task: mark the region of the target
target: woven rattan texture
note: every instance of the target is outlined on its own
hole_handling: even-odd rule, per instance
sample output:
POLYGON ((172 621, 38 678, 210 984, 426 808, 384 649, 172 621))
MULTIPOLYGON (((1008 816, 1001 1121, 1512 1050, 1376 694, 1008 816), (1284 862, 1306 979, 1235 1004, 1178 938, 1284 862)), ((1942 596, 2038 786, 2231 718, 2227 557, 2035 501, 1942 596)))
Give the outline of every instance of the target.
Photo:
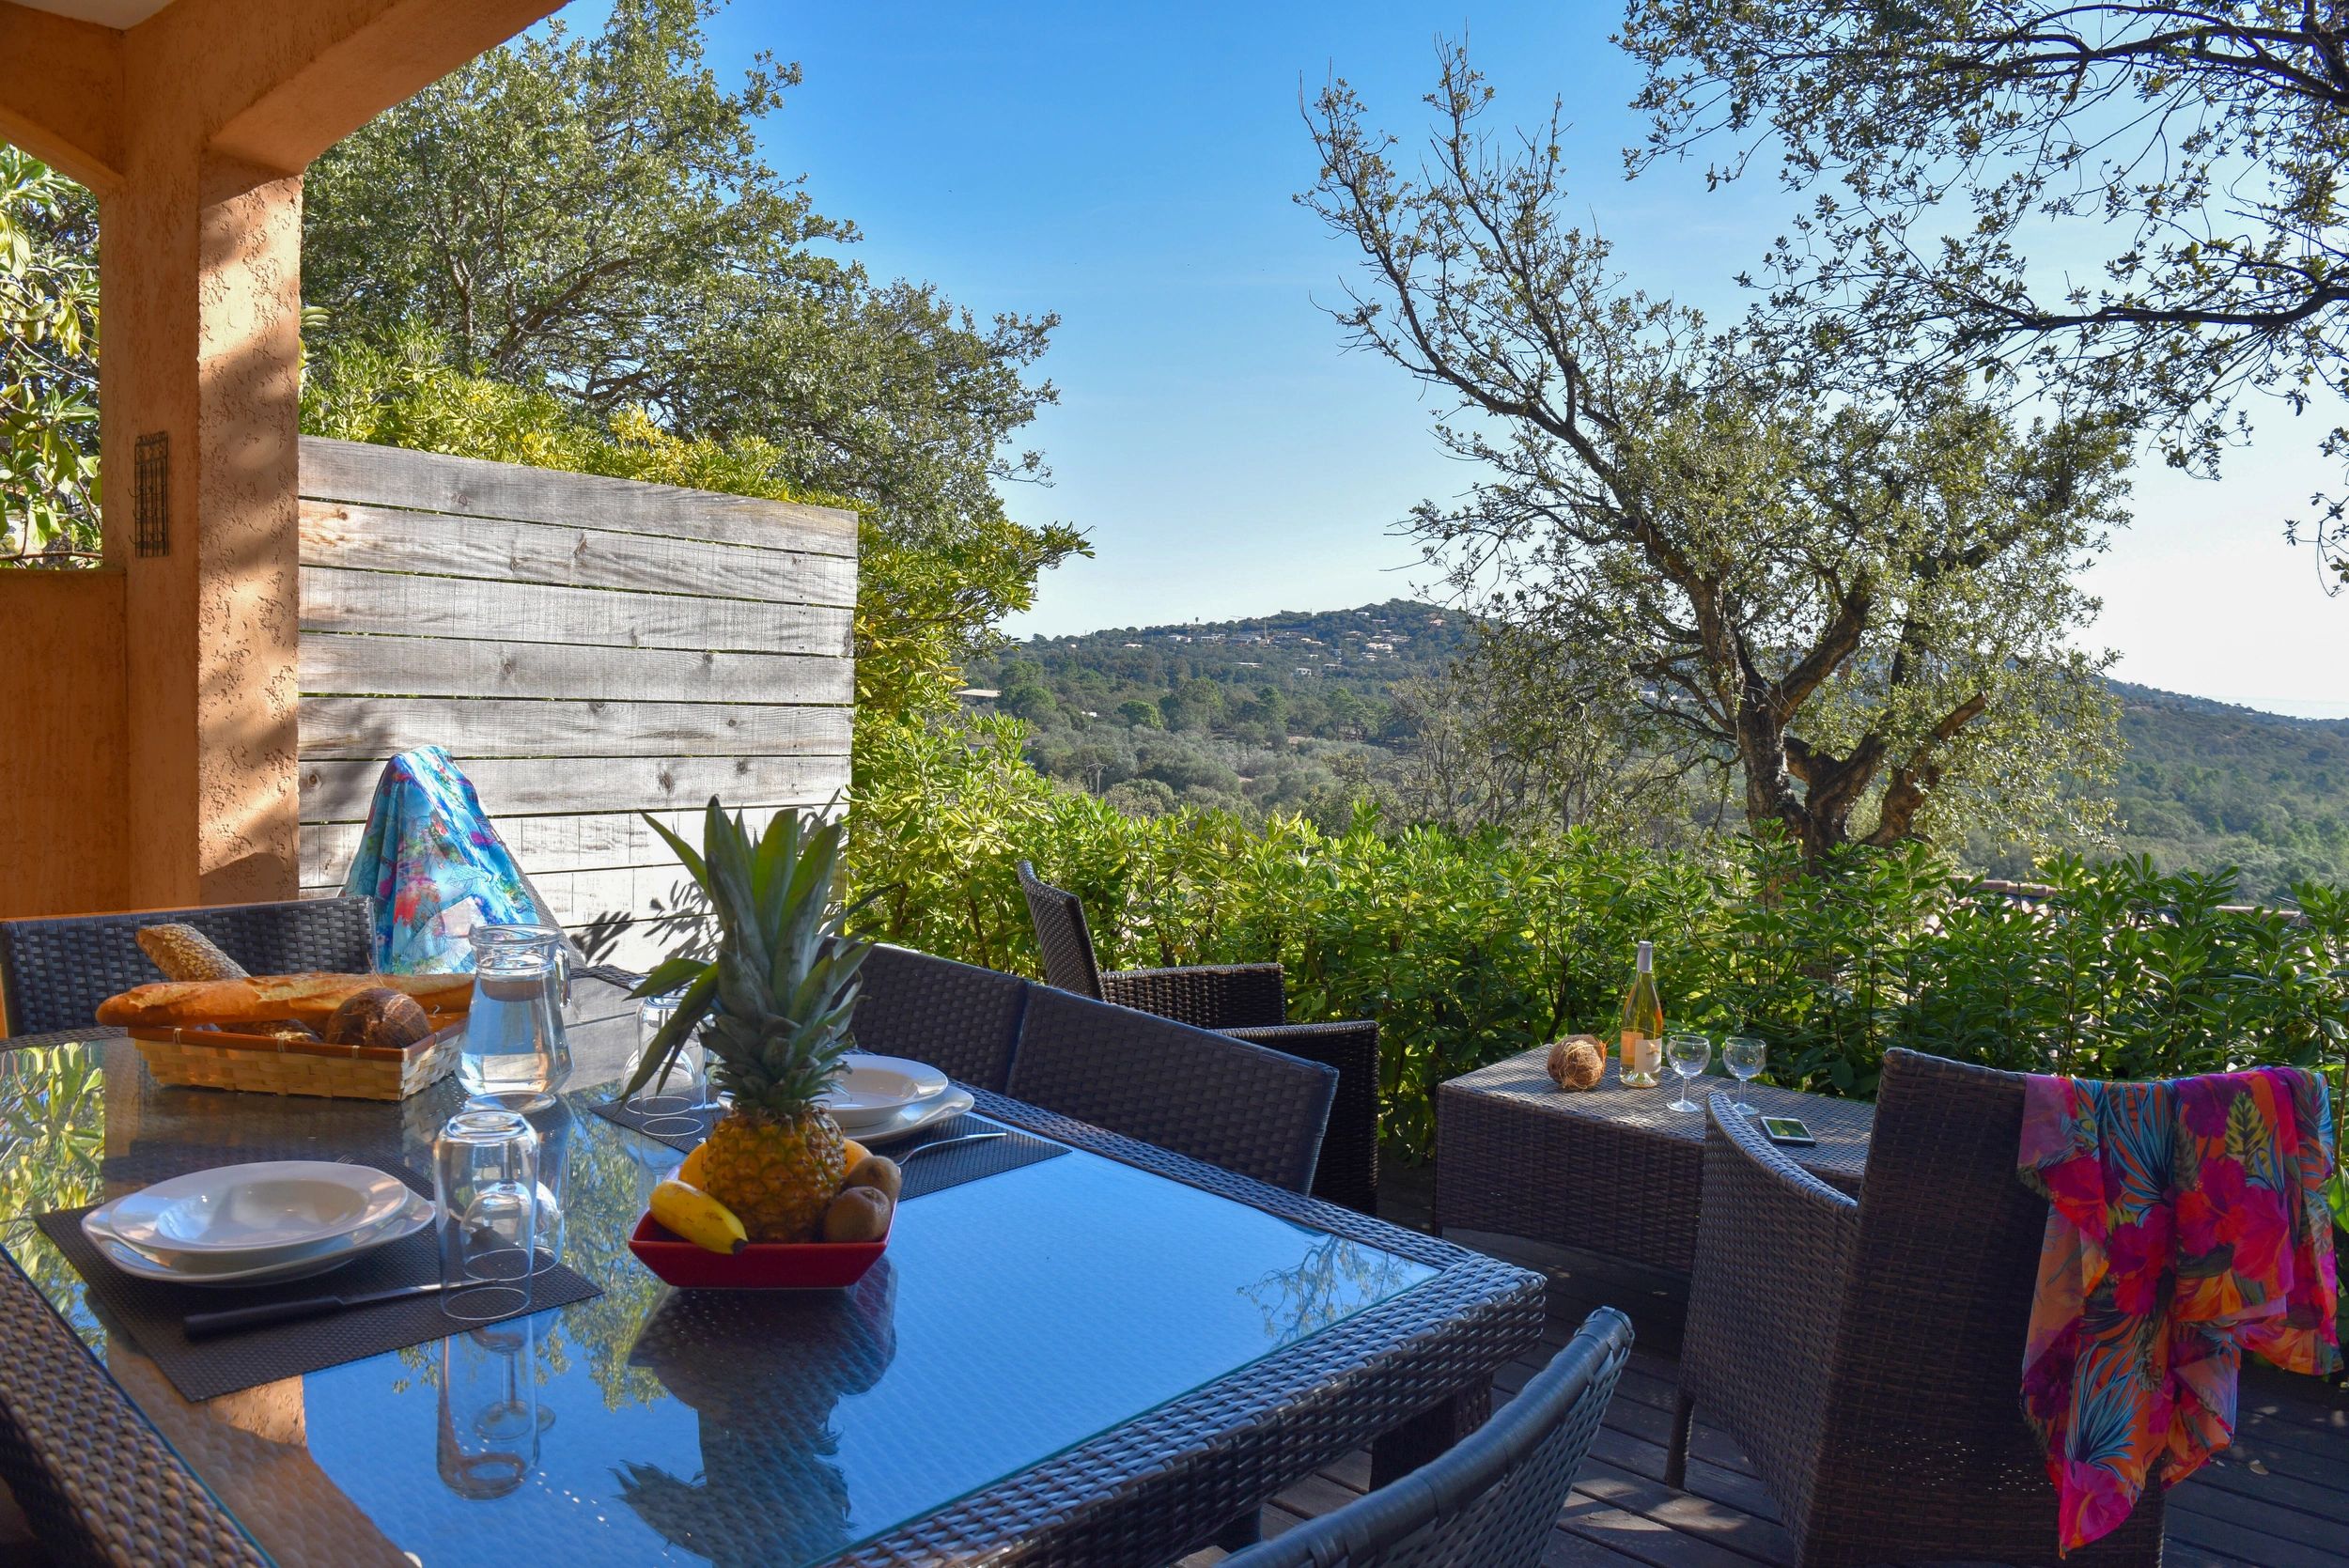
MULTIPOLYGON (((1682 1383, 1708 1421, 1733 1432, 1771 1483, 1804 1565, 1874 1562, 1895 1541, 1904 1559, 2057 1564, 2057 1500, 2043 1453, 2020 1414, 2020 1370, 2047 1208, 2014 1174, 2023 1110, 2020 1077, 1897 1049, 1886 1054, 1867 1181, 1850 1226, 1847 1264, 1835 1255, 1842 1225, 1821 1225, 1826 1194, 1801 1182, 1751 1130, 1715 1131, 1727 1146, 1707 1166, 1722 1174, 1736 1212, 1707 1227, 1683 1348, 1682 1383), (1763 1336, 1814 1312, 1820 1325, 1791 1343, 1763 1336)), ((2164 1511, 2158 1491, 2148 1491, 2123 1527, 2066 1564, 2157 1563, 2164 1511)))
POLYGON ((97 1005, 112 995, 163 977, 135 942, 140 926, 169 922, 193 925, 254 974, 313 971, 365 972, 371 968, 372 924, 366 899, 321 899, 201 908, 0 922, 0 995, 5 997, 8 1032, 19 1034, 81 1028, 94 1023, 97 1005))
POLYGON ((1081 904, 1073 895, 1039 881, 1024 861, 1019 868, 1050 983, 1060 989, 1235 1036, 1334 1067, 1340 1075, 1313 1188, 1315 1195, 1371 1213, 1376 1213, 1379 1127, 1379 1060, 1376 1022, 1363 1019, 1286 1026, 1283 972, 1279 963, 1186 967, 1103 972, 1098 968, 1081 904))
POLYGON ((1285 1022, 1284 976, 1279 964, 1244 964, 1112 971, 1101 975, 1102 1000, 1204 1028, 1221 1030, 1270 1027, 1285 1022))
POLYGON ((62 1560, 137 1565, 169 1563, 196 1568, 260 1568, 266 1558, 216 1504, 62 1322, 11 1258, 0 1259, 0 1329, 9 1349, 0 1360, 0 1470, 47 1551, 62 1560))
MULTIPOLYGON (((87 1282, 89 1302, 110 1327, 127 1333, 185 1399, 198 1401, 445 1337, 454 1326, 436 1296, 412 1297, 194 1343, 181 1330, 181 1318, 190 1312, 236 1309, 302 1296, 366 1293, 431 1282, 441 1276, 431 1230, 382 1248, 323 1277, 242 1290, 181 1286, 136 1278, 109 1265, 78 1227, 86 1207, 41 1215, 37 1223, 87 1282)), ((510 1317, 594 1297, 601 1289, 559 1263, 532 1278, 532 1301, 510 1317)))
POLYGON ((1311 1189, 1314 1195, 1372 1215, 1377 1212, 1379 1141, 1378 1095, 1379 1050, 1378 1026, 1370 1020, 1225 1029, 1220 1032, 1336 1069, 1338 1078, 1311 1189))
POLYGON ((1006 1086, 1028 987, 1024 979, 886 944, 873 947, 862 970, 862 988, 852 1022, 858 1049, 918 1060, 936 1066, 959 1081, 1000 1092, 1006 1086))
MULTIPOLYGON (((933 1568, 937 1562, 1098 1565, 1166 1562, 1208 1541, 1220 1529, 1323 1466, 1375 1440, 1374 1459, 1396 1446, 1389 1436, 1478 1407, 1496 1371, 1541 1341, 1545 1294, 1540 1277, 1431 1238, 983 1091, 977 1109, 989 1117, 1305 1224, 1428 1264, 1443 1272, 1423 1284, 845 1556, 851 1568, 933 1568)), ((8 1332, 12 1355, 0 1358, 0 1410, 8 1413, 7 1473, 47 1539, 90 1542, 89 1555, 117 1563, 259 1561, 217 1545, 242 1540, 209 1496, 190 1479, 23 1278, 11 1269, 0 1279, 0 1324, 8 1332), (86 1407, 73 1404, 74 1379, 86 1389, 86 1407)), ((326 1112, 365 1110, 349 1102, 316 1102, 326 1112)))
POLYGON ((1304 1191, 1312 1181, 1336 1081, 1335 1070, 1250 1044, 1048 987, 1032 987, 1009 1091, 1019 1099, 1294 1190, 1304 1191))
POLYGON ((1022 860, 1017 868, 1042 955, 1047 982, 1057 988, 1097 1000, 1104 998, 1100 970, 1080 901, 1072 894, 1038 880, 1030 862, 1022 860))
MULTIPOLYGON (((1547 1074, 1544 1050, 1534 1049, 1445 1082, 1438 1091, 1437 1225, 1499 1233, 1626 1258, 1659 1268, 1687 1274, 1694 1258, 1703 1186, 1704 1116, 1668 1110, 1677 1085, 1643 1090, 1623 1088, 1615 1062, 1599 1086, 1587 1092, 1562 1092, 1547 1074)), ((1868 1104, 1753 1085, 1749 1099, 1764 1114, 1799 1117, 1812 1128, 1819 1146, 1795 1152, 1800 1164, 1844 1191, 1857 1192, 1865 1171, 1875 1111, 1868 1104)))
POLYGON ((1628 1358, 1633 1339, 1630 1323, 1619 1311, 1604 1308, 1593 1313, 1571 1341, 1484 1427, 1418 1470, 1340 1509, 1228 1559, 1233 1568, 1536 1568, 1628 1358))

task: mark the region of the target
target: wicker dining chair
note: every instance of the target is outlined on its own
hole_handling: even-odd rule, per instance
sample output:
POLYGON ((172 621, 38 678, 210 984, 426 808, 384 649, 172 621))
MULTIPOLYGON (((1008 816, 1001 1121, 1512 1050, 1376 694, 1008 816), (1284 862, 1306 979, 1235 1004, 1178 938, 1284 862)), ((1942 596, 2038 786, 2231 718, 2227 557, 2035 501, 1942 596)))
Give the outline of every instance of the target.
POLYGON ((1031 986, 1006 1092, 1014 1098, 1298 1192, 1311 1187, 1338 1077, 1335 1069, 1247 1042, 1045 986, 1031 986))
MULTIPOLYGON (((1800 1568, 1879 1561, 1893 1544, 1901 1560, 1989 1560, 2018 1565, 2058 1564, 2058 1502, 2043 1450, 2021 1415, 2020 1378, 2048 1206, 2015 1172, 2025 1101, 2022 1077, 1896 1048, 1886 1053, 1862 1194, 1856 1201, 1807 1173, 1721 1094, 1711 1095, 1700 1222, 1666 1482, 1682 1485, 1694 1411, 1741 1443, 1777 1501, 1800 1568)), ((2159 1562, 2165 1506, 2155 1486, 2116 1532, 2061 1560, 2071 1568, 2159 1562)))
POLYGON ((1037 878, 1031 862, 1020 861, 1017 868, 1044 961, 1046 981, 1060 989, 1240 1038, 1337 1069, 1338 1087, 1313 1189, 1314 1195, 1367 1213, 1377 1213, 1379 1059, 1377 1024, 1373 1020, 1286 1023, 1283 968, 1277 963, 1187 967, 1104 972, 1098 964, 1080 899, 1037 878))
POLYGON ((1570 1343, 1480 1428, 1428 1464, 1353 1502, 1224 1560, 1228 1568, 1532 1568, 1540 1562, 1578 1471, 1594 1439, 1632 1347, 1632 1326, 1621 1311, 1603 1307, 1590 1314, 1570 1343))
POLYGON ((25 1034, 92 1026, 98 1005, 112 995, 163 977, 134 940, 140 927, 176 922, 195 927, 253 973, 282 973, 306 971, 366 972, 372 969, 373 933, 370 900, 353 897, 0 921, 0 1003, 5 1005, 6 1033, 25 1034))
POLYGON ((997 1092, 1004 1092, 1030 984, 1024 979, 889 944, 877 944, 869 952, 859 973, 860 993, 851 1026, 858 1049, 915 1059, 930 1063, 959 1081, 997 1092))

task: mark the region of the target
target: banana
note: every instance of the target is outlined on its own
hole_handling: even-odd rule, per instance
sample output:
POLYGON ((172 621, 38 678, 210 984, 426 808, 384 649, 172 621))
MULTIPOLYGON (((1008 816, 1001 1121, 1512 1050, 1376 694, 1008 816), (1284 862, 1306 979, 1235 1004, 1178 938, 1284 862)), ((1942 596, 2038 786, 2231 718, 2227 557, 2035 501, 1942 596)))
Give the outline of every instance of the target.
POLYGON ((661 1181, 652 1191, 648 1204, 654 1219, 675 1234, 708 1250, 729 1254, 739 1253, 748 1243, 745 1228, 734 1213, 695 1187, 675 1179, 661 1181))

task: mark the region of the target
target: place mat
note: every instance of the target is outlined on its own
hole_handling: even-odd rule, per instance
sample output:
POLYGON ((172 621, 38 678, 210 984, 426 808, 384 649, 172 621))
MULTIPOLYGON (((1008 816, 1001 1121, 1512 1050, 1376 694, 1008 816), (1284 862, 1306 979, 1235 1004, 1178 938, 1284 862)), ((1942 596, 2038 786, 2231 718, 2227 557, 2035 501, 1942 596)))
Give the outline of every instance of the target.
POLYGON ((363 1151, 323 1152, 318 1145, 274 1142, 237 1144, 162 1140, 133 1142, 131 1148, 103 1155, 100 1173, 105 1182, 144 1188, 194 1172, 249 1163, 288 1160, 324 1160, 369 1167, 392 1174, 424 1196, 433 1196, 432 1181, 409 1166, 396 1142, 363 1151))
MULTIPOLYGON (((339 1269, 313 1278, 247 1288, 208 1288, 152 1281, 124 1273, 106 1261, 79 1227, 89 1206, 40 1214, 35 1221, 87 1282, 89 1301, 111 1331, 128 1334, 185 1399, 194 1402, 425 1343, 482 1325, 452 1319, 442 1311, 437 1295, 396 1300, 193 1343, 185 1337, 180 1319, 191 1312, 231 1309, 315 1295, 349 1295, 429 1282, 439 1279, 438 1254, 432 1229, 381 1248, 339 1269)), ((532 1278, 532 1302, 516 1316, 598 1296, 602 1289, 561 1264, 532 1278)))
POLYGON ((713 1106, 689 1111, 662 1113, 650 1118, 633 1110, 624 1100, 613 1099, 594 1103, 589 1109, 604 1119, 683 1152, 689 1152, 706 1140, 719 1111, 713 1106), (649 1131, 644 1124, 647 1121, 669 1121, 678 1117, 689 1118, 693 1124, 692 1130, 680 1132, 649 1131))
MULTIPOLYGON (((905 1165, 901 1202, 1066 1154, 1066 1146, 999 1124, 968 1111, 932 1126, 910 1138, 873 1150, 905 1165), (919 1147, 976 1131, 1003 1131, 1006 1136, 957 1147, 906 1163, 909 1156, 919 1147)), ((644 1132, 642 1118, 617 1100, 592 1105, 594 1112, 615 1124, 688 1153, 707 1137, 707 1126, 716 1118, 714 1110, 696 1113, 705 1130, 691 1136, 644 1132)))
POLYGON ((903 1167, 902 1201, 923 1196, 1067 1154, 1068 1147, 967 1112, 926 1128, 913 1138, 877 1152, 900 1162, 903 1167), (953 1148, 909 1161, 911 1152, 925 1145, 978 1131, 1003 1130, 1007 1136, 953 1148))

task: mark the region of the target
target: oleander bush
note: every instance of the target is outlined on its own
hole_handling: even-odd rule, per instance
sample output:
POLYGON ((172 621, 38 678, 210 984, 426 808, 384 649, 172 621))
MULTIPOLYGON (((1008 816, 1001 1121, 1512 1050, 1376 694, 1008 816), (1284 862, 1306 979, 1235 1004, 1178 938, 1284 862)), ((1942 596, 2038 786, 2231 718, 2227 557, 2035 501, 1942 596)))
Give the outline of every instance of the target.
POLYGON ((1743 840, 1710 853, 1653 851, 1586 831, 1530 836, 1384 829, 1366 812, 1339 831, 1280 815, 1256 830, 1228 813, 1185 809, 1142 819, 1054 785, 1021 761, 1022 727, 1005 719, 867 723, 860 735, 864 786, 854 805, 853 867, 871 935, 966 961, 1034 974, 1040 966, 1013 867, 1021 857, 1083 900, 1105 968, 1277 959, 1286 966, 1293 1018, 1377 1017, 1381 1025, 1387 1137, 1407 1159, 1434 1153, 1433 1090, 1442 1079, 1573 1031, 1610 1032, 1640 938, 1654 939, 1670 1026, 1761 1034, 1771 1047, 1770 1080, 1830 1094, 1872 1094, 1885 1048, 1896 1044, 1998 1066, 2113 1078, 2165 1076, 2273 1062, 2339 1068, 2349 1038, 2349 892, 2310 883, 2295 889, 2299 911, 2232 907, 2232 875, 2158 876, 2147 861, 2046 862, 2043 893, 2027 900, 1990 895, 1925 846, 1851 850, 1814 872, 1781 840, 1743 840))

